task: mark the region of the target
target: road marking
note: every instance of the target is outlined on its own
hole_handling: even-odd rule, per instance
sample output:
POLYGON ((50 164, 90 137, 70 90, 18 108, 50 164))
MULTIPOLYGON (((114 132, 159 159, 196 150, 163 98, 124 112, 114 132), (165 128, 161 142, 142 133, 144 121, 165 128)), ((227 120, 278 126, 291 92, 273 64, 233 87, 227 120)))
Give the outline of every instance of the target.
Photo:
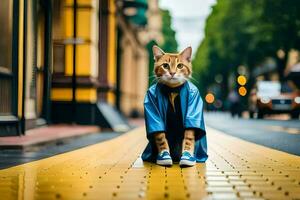
POLYGON ((279 132, 284 132, 290 134, 300 134, 300 129, 287 127, 279 126, 267 126, 266 129, 269 130, 279 132))

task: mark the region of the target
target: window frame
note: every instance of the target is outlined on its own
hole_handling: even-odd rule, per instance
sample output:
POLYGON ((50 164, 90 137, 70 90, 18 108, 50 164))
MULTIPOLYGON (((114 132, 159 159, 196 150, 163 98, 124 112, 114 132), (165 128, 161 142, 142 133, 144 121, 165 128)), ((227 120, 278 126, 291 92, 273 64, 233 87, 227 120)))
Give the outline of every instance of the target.
MULTIPOLYGON (((19 0, 12 0, 11 3, 10 7, 12 15, 11 18, 11 35, 10 40, 11 44, 10 49, 11 54, 10 58, 10 62, 11 66, 10 67, 0 66, 0 78, 1 80, 8 79, 10 80, 11 88, 12 90, 10 94, 11 101, 9 115, 14 115, 16 118, 18 115, 18 63, 19 63, 18 59, 14 59, 14 58, 18 58, 18 54, 19 32, 19 0)), ((0 117, 1 117, 1 115, 7 116, 3 114, 5 113, 0 113, 0 117)))

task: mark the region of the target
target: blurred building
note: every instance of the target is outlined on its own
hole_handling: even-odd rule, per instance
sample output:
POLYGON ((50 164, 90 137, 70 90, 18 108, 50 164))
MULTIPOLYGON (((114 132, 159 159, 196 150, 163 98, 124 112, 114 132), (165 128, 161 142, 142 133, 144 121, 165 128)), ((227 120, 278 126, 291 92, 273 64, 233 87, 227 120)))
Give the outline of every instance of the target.
POLYGON ((136 1, 123 1, 125 19, 122 15, 118 15, 119 29, 119 37, 120 41, 119 44, 120 52, 117 53, 121 55, 120 62, 120 85, 118 94, 121 96, 118 99, 118 105, 127 116, 137 117, 143 114, 143 100, 148 86, 149 72, 149 65, 153 64, 153 57, 148 55, 152 55, 152 48, 150 49, 145 48, 147 45, 155 43, 162 43, 161 24, 160 10, 158 6, 158 1, 148 1, 148 5, 146 0, 140 0, 136 1), (147 19, 142 11, 147 8, 147 19), (140 10, 133 8, 135 4, 140 10))
POLYGON ((148 85, 148 71, 149 55, 146 47, 149 42, 160 42, 161 38, 160 29, 148 23, 155 18, 159 24, 158 1, 137 0, 133 1, 123 0, 2 0, 0 6, 0 29, 2 36, 0 40, 0 97, 0 136, 7 135, 18 135, 26 132, 24 130, 51 123, 65 123, 94 124, 119 130, 126 130, 126 124, 122 124, 123 117, 119 115, 119 110, 126 115, 142 115, 142 101, 148 85))

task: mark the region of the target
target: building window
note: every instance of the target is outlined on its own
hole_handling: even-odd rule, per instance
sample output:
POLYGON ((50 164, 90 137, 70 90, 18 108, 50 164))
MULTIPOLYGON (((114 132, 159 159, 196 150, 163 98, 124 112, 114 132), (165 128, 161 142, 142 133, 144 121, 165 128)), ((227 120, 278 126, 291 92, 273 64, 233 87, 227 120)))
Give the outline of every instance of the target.
POLYGON ((60 0, 54 0, 53 3, 53 24, 52 22, 53 30, 53 72, 56 74, 64 74, 65 72, 65 58, 64 29, 64 1, 60 0))
POLYGON ((76 70, 79 75, 90 75, 91 71, 90 67, 91 65, 90 61, 91 51, 92 44, 91 37, 92 36, 91 29, 93 5, 91 1, 86 0, 82 1, 78 0, 75 14, 77 23, 74 25, 74 0, 53 0, 53 19, 52 23, 53 29, 53 68, 54 74, 63 74, 67 76, 72 75, 73 71, 73 49, 76 45, 76 70), (74 29, 76 29, 76 35, 74 35, 74 29))
POLYGON ((10 0, 1 0, 0 9, 0 31, 1 35, 0 40, 0 68, 1 66, 0 72, 5 72, 7 73, 11 71, 12 51, 12 1, 10 0))
POLYGON ((59 74, 64 74, 65 70, 65 45, 60 43, 54 43, 53 46, 53 67, 54 73, 59 74))
POLYGON ((12 0, 1 0, 0 7, 0 31, 1 35, 0 40, 0 93, 0 115, 7 115, 11 114, 12 110, 12 104, 11 106, 12 98, 12 9, 12 0))

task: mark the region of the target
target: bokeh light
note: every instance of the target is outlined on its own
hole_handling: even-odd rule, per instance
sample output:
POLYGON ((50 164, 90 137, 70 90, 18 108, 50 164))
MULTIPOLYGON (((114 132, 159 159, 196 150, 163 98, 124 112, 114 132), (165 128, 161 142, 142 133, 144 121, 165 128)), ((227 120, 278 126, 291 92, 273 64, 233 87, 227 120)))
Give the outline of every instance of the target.
POLYGON ((240 75, 239 77, 238 75, 237 82, 242 86, 244 86, 246 84, 247 80, 247 79, 244 75, 240 75))
POLYGON ((215 100, 215 98, 213 94, 211 93, 207 93, 207 95, 205 97, 206 102, 210 104, 212 104, 215 100))
POLYGON ((247 94, 247 90, 244 86, 240 86, 242 87, 239 87, 238 91, 241 96, 245 96, 247 94))

